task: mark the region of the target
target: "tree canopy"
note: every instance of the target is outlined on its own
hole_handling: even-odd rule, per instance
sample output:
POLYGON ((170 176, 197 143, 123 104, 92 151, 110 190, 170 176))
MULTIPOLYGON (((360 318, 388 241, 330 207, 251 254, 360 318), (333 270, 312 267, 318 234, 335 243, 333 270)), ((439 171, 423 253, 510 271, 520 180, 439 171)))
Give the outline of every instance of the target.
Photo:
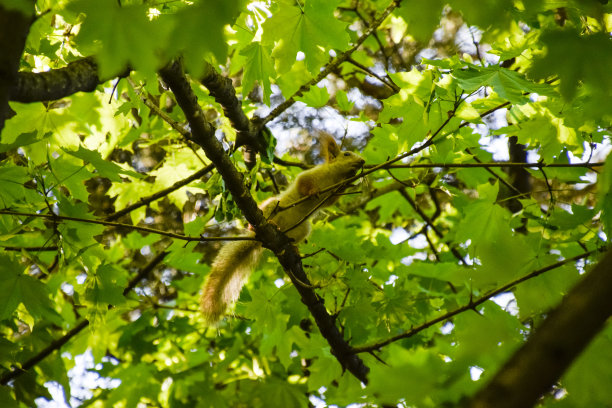
POLYGON ((605 324, 612 312, 612 159, 609 155, 612 126, 612 6, 605 0, 487 0, 483 1, 345 0, 0 0, 0 405, 7 407, 43 406, 51 398, 73 406, 164 407, 365 406, 378 407, 603 407, 612 405, 612 327, 605 324), (324 132, 367 161, 362 171, 345 183, 339 201, 317 216, 311 236, 297 247, 263 215, 256 205, 286 187, 300 172, 321 161, 317 138, 324 132), (207 327, 197 308, 200 289, 219 247, 249 227, 268 250, 243 290, 239 300, 217 327, 207 327))

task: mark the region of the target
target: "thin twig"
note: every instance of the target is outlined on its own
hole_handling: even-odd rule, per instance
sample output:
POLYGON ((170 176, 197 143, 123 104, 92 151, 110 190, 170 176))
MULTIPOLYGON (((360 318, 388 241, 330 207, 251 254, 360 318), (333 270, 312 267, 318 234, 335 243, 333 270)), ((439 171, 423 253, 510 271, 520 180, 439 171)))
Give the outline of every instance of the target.
MULTIPOLYGON (((428 217, 420 208, 416 203, 404 189, 399 189, 398 191, 427 225, 430 226, 433 231, 439 239, 443 239, 445 237, 435 224, 434 226, 433 220, 428 217)), ((468 266, 468 263, 455 247, 450 246, 452 245, 447 244, 453 256, 466 266, 468 266)), ((429 237, 427 237, 427 238, 429 243, 429 237)))
POLYGON ((128 224, 91 219, 87 219, 60 215, 50 214, 26 213, 8 210, 0 210, 0 214, 19 216, 44 218, 54 220, 73 221, 78 222, 95 224, 120 228, 123 228, 165 236, 176 239, 187 241, 227 241, 250 240, 256 240, 255 238, 242 236, 228 237, 192 237, 164 231, 146 227, 136 226, 128 224))
POLYGON ((172 127, 175 130, 184 137, 184 140, 187 145, 192 151, 198 160, 204 165, 206 165, 206 163, 197 152, 197 147, 191 140, 191 133, 184 128, 184 126, 173 119, 161 109, 151 100, 151 96, 141 90, 136 90, 136 87, 132 80, 128 78, 128 82, 132 88, 137 94, 142 102, 153 112, 172 127))
POLYGON ((290 97, 284 102, 280 104, 275 108, 265 117, 255 121, 256 129, 260 129, 295 103, 296 99, 301 96, 313 86, 317 84, 329 74, 335 70, 340 64, 347 61, 351 54, 359 48, 367 38, 375 32, 382 23, 399 5, 399 1, 394 0, 383 12, 379 17, 372 22, 366 30, 357 40, 351 48, 341 53, 321 70, 317 76, 307 83, 303 85, 290 97))
MULTIPOLYGON (((19 367, 14 367, 10 370, 3 373, 0 377, 0 385, 6 385, 12 380, 24 374, 30 369, 35 366, 55 351, 60 349, 75 336, 88 326, 90 322, 84 319, 69 331, 61 337, 53 341, 46 347, 24 362, 19 365, 19 367)), ((133 278, 123 292, 124 295, 128 294, 136 285, 138 281, 148 274, 156 266, 161 262, 167 253, 163 251, 154 258, 144 267, 141 270, 137 276, 133 278)))
POLYGON ((22 251, 22 250, 35 252, 46 251, 57 251, 59 247, 55 246, 51 246, 47 247, 42 246, 32 247, 7 246, 6 246, 0 246, 1 249, 7 251, 22 251))
POLYGON ((553 193, 552 188, 550 184, 549 180, 543 168, 539 168, 539 170, 542 174, 544 178, 547 189, 549 193, 550 199, 550 205, 553 206, 555 201, 555 199, 553 193))
MULTIPOLYGON (((429 138, 422 144, 381 164, 373 166, 368 170, 362 172, 319 191, 319 194, 336 189, 341 186, 351 183, 356 180, 364 177, 381 169, 385 169, 390 165, 405 158, 418 153, 430 146, 434 144, 435 139, 455 115, 456 111, 463 100, 459 100, 455 104, 454 110, 449 113, 447 118, 429 138)), ((307 196, 282 209, 285 209, 293 207, 309 199, 311 196, 307 196)))
POLYGON ((351 57, 346 61, 353 65, 365 72, 367 74, 377 79, 384 84, 390 88, 396 93, 400 91, 400 88, 391 80, 380 76, 362 64, 356 61, 351 57))
POLYGON ((152 202, 162 198, 184 186, 202 177, 211 171, 214 167, 211 163, 209 165, 196 172, 182 180, 178 181, 171 186, 147 197, 144 197, 140 199, 135 203, 124 208, 112 214, 105 218, 106 221, 114 221, 131 212, 141 207, 149 204, 152 202))
MULTIPOLYGON (((486 163, 483 162, 479 163, 419 163, 399 164, 389 165, 384 167, 385 169, 390 168, 494 168, 501 167, 530 168, 534 168, 538 169, 545 168, 569 168, 573 167, 582 168, 600 167, 604 165, 604 162, 586 163, 552 163, 548 164, 544 163, 522 163, 496 162, 486 163)), ((375 165, 366 165, 365 168, 371 168, 375 165)))
POLYGON ((541 274, 587 257, 592 255, 598 251, 591 251, 560 261, 532 272, 489 292, 482 296, 476 299, 470 299, 469 303, 465 305, 424 323, 409 330, 381 341, 369 345, 356 347, 352 348, 354 353, 361 353, 374 351, 394 342, 402 339, 411 337, 420 332, 438 323, 444 322, 450 318, 468 310, 475 310, 476 307, 493 297, 509 290, 520 283, 541 275, 541 274))

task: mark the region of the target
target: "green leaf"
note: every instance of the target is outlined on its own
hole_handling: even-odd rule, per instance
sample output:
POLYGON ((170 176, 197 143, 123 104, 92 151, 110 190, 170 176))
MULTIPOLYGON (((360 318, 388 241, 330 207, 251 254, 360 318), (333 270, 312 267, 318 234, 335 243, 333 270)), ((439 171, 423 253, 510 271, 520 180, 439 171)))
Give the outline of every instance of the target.
POLYGON ((320 87, 314 86, 309 89, 307 93, 297 99, 303 102, 312 107, 316 108, 320 108, 324 106, 327 102, 329 100, 330 96, 325 86, 320 87))
POLYGON ((467 359, 482 368, 495 370, 505 359, 508 353, 515 349, 515 345, 524 339, 521 331, 525 329, 515 316, 509 314, 492 301, 488 301, 479 308, 479 313, 462 313, 454 320, 457 346, 455 350, 455 359, 467 359))
POLYGON ((452 71, 452 75, 457 79, 460 86, 467 92, 472 92, 483 86, 490 86, 501 97, 513 103, 524 103, 528 100, 524 93, 536 93, 544 95, 552 95, 554 92, 551 86, 546 84, 538 84, 527 80, 520 74, 514 71, 498 66, 478 67, 470 65, 468 69, 452 71))
POLYGON ((610 389, 607 385, 609 382, 609 369, 612 363, 612 334, 609 327, 594 339, 569 368, 561 380, 561 386, 568 391, 568 402, 574 406, 591 407, 605 407, 605 401, 612 401, 612 393, 610 389))
POLYGON ((598 207, 602 212, 601 217, 608 242, 612 242, 612 155, 608 155, 602 172, 598 178, 598 207))
POLYGON ((444 364, 441 358, 434 351, 421 348, 416 348, 412 350, 406 350, 400 347, 391 345, 384 358, 388 363, 384 365, 380 364, 373 366, 370 375, 371 380, 368 386, 369 392, 377 396, 377 400, 386 404, 397 404, 400 400, 409 405, 417 406, 433 392, 436 383, 443 381, 442 373, 444 364))
POLYGON ((15 397, 12 392, 12 388, 10 388, 6 386, 2 386, 1 388, 0 386, 0 401, 2 401, 4 405, 4 407, 9 408, 19 408, 20 406, 19 402, 18 401, 15 397))
POLYGON ((281 89, 282 93, 285 98, 288 98, 300 89, 301 85, 313 77, 308 71, 304 60, 295 63, 290 70, 277 78, 277 84, 281 89))
POLYGON ((2 142, 10 146, 16 145, 18 139, 27 143, 18 147, 29 146, 25 149, 33 155, 37 163, 43 163, 46 159, 46 146, 40 143, 51 137, 52 141, 66 148, 79 146, 80 141, 74 131, 76 127, 74 115, 67 108, 71 105, 69 101, 62 100, 47 104, 37 103, 24 104, 18 103, 11 103, 11 107, 18 113, 14 117, 7 121, 2 133, 2 142))
POLYGON ((398 143, 398 130, 396 126, 384 124, 372 130, 372 135, 373 133, 379 143, 373 144, 375 143, 368 144, 363 153, 363 157, 370 163, 381 163, 395 157, 398 153, 399 148, 398 143))
POLYGON ((271 56, 271 47, 262 45, 261 42, 253 42, 239 52, 246 57, 246 61, 244 65, 243 85, 243 95, 248 94, 253 89, 255 82, 259 82, 263 89, 263 99, 266 104, 270 106, 271 85, 270 78, 275 78, 276 74, 271 56))
POLYGON ((174 29, 170 36, 171 48, 175 48, 184 58, 185 64, 189 72, 196 77, 202 74, 204 69, 203 59, 208 59, 212 57, 221 62, 225 61, 227 54, 227 43, 225 39, 224 30, 226 26, 231 26, 239 13, 239 0, 220 1, 212 0, 199 0, 195 4, 185 7, 175 16, 174 29))
POLYGON ((340 90, 338 91, 337 91, 335 96, 336 102, 340 111, 350 113, 352 110, 354 106, 354 102, 353 101, 349 101, 347 94, 345 91, 340 90))
MULTIPOLYGON (((93 253, 86 254, 88 249, 99 245, 98 241, 93 238, 99 235, 104 231, 104 226, 91 223, 85 223, 77 221, 63 221, 57 227, 63 238, 67 244, 64 248, 67 257, 74 256, 85 262, 94 262, 87 266, 93 268, 98 266, 99 262, 96 255, 93 253)), ((78 203, 74 204, 65 197, 61 197, 58 204, 61 210, 61 215, 66 215, 71 217, 88 219, 92 218, 85 203, 78 203)))
POLYGON ((510 0, 484 0, 476 3, 469 0, 453 0, 449 2, 452 9, 462 13, 467 24, 479 26, 483 29, 492 28, 497 30, 506 28, 510 24, 513 10, 514 10, 514 3, 510 0))
POLYGON ((500 284, 505 284, 536 269, 538 265, 536 253, 533 251, 533 247, 519 234, 512 235, 508 232, 502 231, 496 236, 491 238, 490 241, 484 241, 478 240, 473 247, 473 252, 480 260, 480 264, 470 275, 475 286, 487 289, 500 284), (504 253, 507 257, 499 257, 500 248, 503 248, 504 253))
POLYGON ((336 380, 342 375, 342 367, 335 361, 331 358, 326 358, 321 356, 315 359, 309 369, 311 375, 309 376, 308 383, 309 390, 316 391, 323 387, 333 383, 336 380))
POLYGON ((106 400, 112 406, 122 405, 136 407, 141 399, 146 399, 153 400, 157 398, 161 384, 157 381, 155 373, 155 368, 152 364, 136 363, 123 370, 120 377, 121 382, 119 386, 111 391, 106 400))
POLYGON ((575 204, 571 205, 571 212, 556 208, 552 211, 552 215, 549 217, 548 222, 557 228, 565 230, 571 230, 591 220, 596 214, 594 210, 575 204))
POLYGON ((262 39, 263 43, 275 45, 272 55, 275 59, 278 73, 282 74, 290 70, 296 60, 297 52, 302 51, 305 55, 306 66, 312 75, 316 74, 321 65, 329 58, 325 50, 336 49, 342 50, 348 46, 349 37, 346 31, 346 25, 334 17, 334 11, 336 7, 336 1, 318 0, 306 0, 303 5, 286 0, 281 0, 279 4, 279 9, 263 24, 264 32, 262 39))
POLYGON ((261 327, 265 327, 268 330, 273 330, 279 326, 284 329, 286 326, 286 316, 284 316, 274 309, 270 299, 271 295, 263 289, 255 289, 251 291, 251 301, 247 303, 245 312, 246 316, 255 319, 261 327))
POLYGON ((180 242, 176 241, 171 248, 172 249, 170 253, 165 259, 166 264, 181 270, 197 273, 202 275, 209 270, 208 266, 202 263, 201 259, 202 257, 200 253, 193 250, 195 243, 185 246, 184 242, 180 242))
POLYGON ((47 319, 59 325, 62 325, 62 318, 54 309, 49 297, 49 290, 43 283, 36 279, 21 272, 23 269, 19 264, 10 257, 0 254, 0 321, 10 317, 20 303, 22 303, 33 317, 47 319))
POLYGON ((127 170, 112 162, 103 159, 98 151, 89 150, 79 145, 79 149, 76 151, 66 149, 62 149, 67 153, 82 160, 86 164, 91 163, 101 176, 109 178, 111 181, 120 182, 122 181, 120 174, 126 175, 137 178, 141 178, 141 175, 131 170, 127 170))
MULTIPOLYGON (((16 148, 29 145, 38 141, 41 139, 39 132, 36 130, 33 131, 19 134, 13 142, 9 143, 0 143, 0 154, 16 148)), ((50 134, 42 136, 47 138, 50 134)))
POLYGON ((288 383, 271 378, 259 386, 256 391, 256 398, 258 397, 261 402, 262 406, 275 406, 291 408, 305 408, 309 405, 308 400, 305 396, 303 386, 288 383))
POLYGON ((508 224, 509 217, 505 209, 485 198, 469 204, 462 219, 457 228, 456 233, 456 238, 458 242, 464 242, 471 239, 473 245, 486 244, 494 244, 501 236, 505 236, 509 233, 508 224))
MULTIPOLYGON (((517 287, 514 291, 520 316, 523 319, 533 318, 535 315, 547 312, 558 305, 562 298, 578 279, 580 276, 574 267, 569 265, 565 265, 550 272, 528 280, 517 287)), ((537 262, 533 263, 531 268, 534 270, 550 265, 558 261, 558 258, 553 256, 539 256, 537 262)))
POLYGON ((11 316, 11 315, 16 309, 18 305, 22 302, 21 295, 19 291, 21 281, 24 276, 20 271, 24 269, 19 264, 11 258, 5 255, 0 255, 1 265, 0 274, 1 272, 0 289, 0 320, 3 320, 11 316))
POLYGON ((85 18, 76 40, 78 45, 90 53, 95 53, 101 78, 108 78, 125 71, 129 64, 131 68, 154 73, 162 64, 157 55, 156 48, 165 42, 164 27, 155 20, 151 21, 147 17, 148 8, 144 6, 130 5, 121 7, 115 0, 79 0, 69 4, 68 8, 76 13, 83 13, 85 18))
POLYGON ((30 2, 24 2, 20 0, 1 0, 0 5, 7 10, 15 11, 19 11, 25 16, 30 17, 34 15, 35 9, 30 2))
POLYGON ((25 198, 24 189, 24 184, 30 179, 26 168, 20 166, 8 165, 9 164, 0 167, 0 202, 3 207, 7 208, 13 205, 13 203, 20 201, 25 198))
POLYGON ((535 78, 545 78, 551 75, 559 76, 560 82, 560 92, 568 100, 574 97, 581 83, 596 91, 598 95, 603 94, 610 94, 612 90, 612 79, 608 74, 608 69, 612 64, 612 46, 606 33, 597 33, 589 35, 581 35, 577 30, 571 28, 562 30, 552 30, 543 32, 540 38, 545 47, 545 54, 536 59, 530 72, 535 78), (597 61, 597 63, 587 63, 590 61, 597 61), (568 59, 568 54, 573 57, 568 59))
POLYGON ((51 162, 50 165, 57 184, 64 186, 68 189, 73 197, 84 202, 88 201, 88 193, 84 182, 95 176, 86 167, 85 165, 77 165, 68 160, 63 157, 59 157, 51 162))
POLYGON ((94 273, 90 273, 85 283, 86 288, 85 295, 85 299, 93 305, 98 306, 102 305, 106 307, 109 305, 119 305, 125 302, 123 291, 127 283, 127 277, 125 271, 115 266, 106 264, 102 264, 94 273))
POLYGON ((519 143, 527 145, 532 148, 539 147, 539 153, 545 161, 551 161, 556 157, 558 157, 563 147, 557 136, 557 131, 549 119, 544 117, 536 117, 532 120, 522 122, 518 127, 516 134, 519 143))
POLYGON ((453 263, 436 263, 414 262, 409 266, 400 268, 406 270, 406 273, 417 276, 451 282, 454 286, 461 286, 467 281, 470 274, 465 269, 458 265, 453 263))
POLYGON ((473 122, 477 123, 481 121, 480 113, 468 102, 464 101, 459 107, 455 115, 459 118, 469 122, 473 122))
POLYGON ((401 6, 396 12, 405 20, 408 26, 408 31, 418 42, 427 43, 430 39, 435 29, 439 25, 445 3, 440 0, 436 0, 425 2, 414 0, 402 1, 401 6))
POLYGON ((142 247, 149 246, 156 242, 160 238, 154 234, 149 234, 144 236, 140 234, 140 233, 136 231, 132 231, 123 238, 123 242, 127 248, 136 249, 140 250, 142 247))

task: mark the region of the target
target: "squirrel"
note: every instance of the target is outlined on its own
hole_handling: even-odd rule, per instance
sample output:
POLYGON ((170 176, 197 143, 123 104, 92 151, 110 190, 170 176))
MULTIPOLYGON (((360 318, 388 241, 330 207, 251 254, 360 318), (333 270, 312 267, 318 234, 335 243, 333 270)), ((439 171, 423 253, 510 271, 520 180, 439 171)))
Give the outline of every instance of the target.
MULTIPOLYGON (((302 172, 297 177, 283 192, 264 201, 259 206, 265 217, 297 244, 302 241, 310 234, 311 228, 310 219, 322 208, 337 202, 339 190, 321 191, 355 175, 359 169, 363 167, 365 160, 357 154, 349 151, 342 151, 331 135, 323 133, 319 137, 321 148, 321 155, 326 159, 324 163, 302 172)), ((261 256, 263 249, 261 242, 251 240, 231 241, 223 245, 213 262, 211 270, 203 286, 201 298, 201 311, 207 324, 212 325, 218 323, 228 306, 236 301, 245 282, 261 256)), ((254 237, 255 233, 250 229, 244 236, 254 237)))

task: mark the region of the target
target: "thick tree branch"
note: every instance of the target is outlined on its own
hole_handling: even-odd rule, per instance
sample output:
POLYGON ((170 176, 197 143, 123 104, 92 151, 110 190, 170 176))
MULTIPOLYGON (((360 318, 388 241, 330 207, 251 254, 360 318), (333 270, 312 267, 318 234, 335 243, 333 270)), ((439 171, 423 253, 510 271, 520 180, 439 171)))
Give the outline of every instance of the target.
POLYGON ((214 128, 206 121, 188 81, 185 76, 179 63, 174 63, 164 68, 160 73, 163 79, 171 88, 190 125, 194 141, 202 147, 223 178, 235 201, 247 220, 254 228, 257 236, 267 248, 272 250, 291 279, 301 296, 303 303, 307 306, 319 328, 322 335, 327 341, 340 364, 362 382, 367 383, 367 374, 369 370, 363 363, 361 359, 354 354, 336 326, 333 317, 329 315, 322 301, 309 286, 301 285, 300 281, 310 284, 302 266, 301 259, 297 249, 285 235, 267 221, 244 185, 242 176, 235 168, 220 143, 214 135, 214 128))
POLYGON ((4 123, 10 111, 8 103, 11 98, 11 89, 16 80, 20 59, 24 49, 26 40, 32 20, 34 9, 34 2, 28 1, 31 6, 32 14, 27 16, 16 10, 8 10, 6 6, 0 5, 0 134, 4 127, 4 123))
POLYGON ((495 296, 512 289, 515 286, 523 282, 560 267, 571 262, 586 258, 594 254, 593 250, 555 263, 532 272, 489 292, 478 298, 474 299, 470 299, 470 302, 463 306, 442 315, 404 332, 381 341, 368 345, 356 347, 352 350, 356 353, 371 352, 378 350, 383 347, 394 342, 402 339, 411 337, 420 332, 434 325, 445 321, 452 317, 469 310, 473 310, 478 306, 495 296))
POLYGON ((249 146, 259 152, 265 152, 267 147, 257 128, 249 121, 243 110, 241 101, 237 98, 234 86, 231 79, 221 75, 210 63, 205 63, 205 69, 200 81, 209 91, 211 96, 222 106, 225 115, 229 120, 233 127, 237 131, 236 142, 236 148, 243 146, 249 146))
MULTIPOLYGON (((89 321, 85 319, 80 322, 63 336, 51 342, 48 346, 21 364, 17 367, 3 373, 0 377, 0 385, 6 385, 12 380, 27 372, 30 369, 35 366, 55 351, 59 350, 69 341, 89 325, 89 321)), ((123 295, 125 296, 134 289, 138 282, 147 276, 164 258, 168 252, 161 252, 150 261, 146 266, 142 268, 136 276, 132 279, 124 290, 123 295)))
POLYGON ((527 341, 474 397, 468 405, 472 408, 485 408, 492 407, 499 408, 530 407, 535 405, 540 397, 550 389, 602 328, 612 313, 612 251, 608 251, 592 270, 585 275, 563 299, 560 305, 550 313, 543 323, 527 341))
POLYGON ((57 100, 78 92, 91 92, 102 82, 98 76, 97 65, 93 57, 87 57, 71 62, 65 67, 39 73, 23 72, 19 72, 10 94, 10 99, 13 101, 27 103, 31 102, 57 100))

